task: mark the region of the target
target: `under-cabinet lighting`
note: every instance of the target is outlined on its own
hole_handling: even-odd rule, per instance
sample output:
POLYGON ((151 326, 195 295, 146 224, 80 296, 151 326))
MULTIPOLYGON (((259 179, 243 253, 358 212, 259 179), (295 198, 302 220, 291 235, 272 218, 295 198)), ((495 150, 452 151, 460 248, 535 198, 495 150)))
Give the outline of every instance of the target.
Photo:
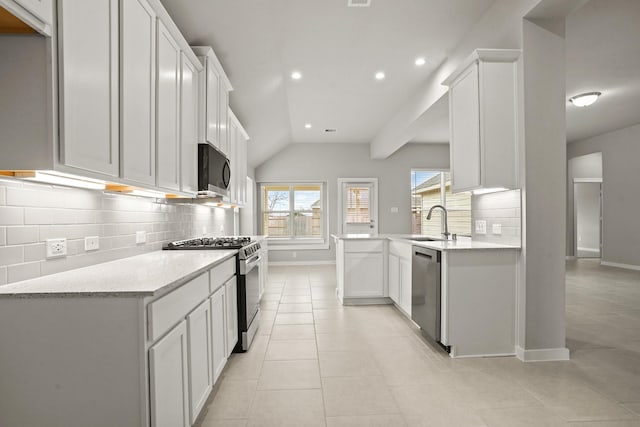
POLYGON ((485 194, 503 191, 508 190, 507 188, 499 187, 497 188, 487 188, 475 190, 473 190, 473 194, 476 195, 485 194))
POLYGON ((584 107, 589 106, 596 102, 602 92, 588 92, 590 93, 585 93, 574 96, 568 99, 571 103, 578 107, 584 107))
POLYGON ((99 180, 77 176, 55 171, 13 171, 10 176, 21 179, 48 184, 96 190, 104 190, 105 186, 105 182, 99 180))

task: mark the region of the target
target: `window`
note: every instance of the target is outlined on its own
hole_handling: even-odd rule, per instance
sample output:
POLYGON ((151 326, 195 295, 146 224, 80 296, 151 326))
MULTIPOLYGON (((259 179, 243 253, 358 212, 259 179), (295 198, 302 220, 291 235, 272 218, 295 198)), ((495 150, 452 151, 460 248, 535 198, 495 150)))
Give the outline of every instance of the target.
POLYGON ((369 202, 370 196, 370 187, 362 186, 363 187, 349 186, 347 190, 346 211, 346 222, 350 224, 369 224, 370 222, 369 202))
POLYGON ((448 212, 448 222, 449 232, 461 235, 471 235, 471 192, 451 193, 451 186, 450 173, 445 172, 418 170, 411 170, 411 195, 412 229, 413 234, 431 235, 438 236, 444 231, 444 227, 442 211, 438 209, 433 211, 431 220, 426 220, 429 209, 434 205, 439 204, 445 206, 448 212))
POLYGON ((327 228, 326 219, 326 197, 324 189, 324 184, 320 183, 260 183, 261 192, 261 226, 262 234, 267 235, 272 243, 295 244, 315 244, 327 242, 326 233, 327 228))

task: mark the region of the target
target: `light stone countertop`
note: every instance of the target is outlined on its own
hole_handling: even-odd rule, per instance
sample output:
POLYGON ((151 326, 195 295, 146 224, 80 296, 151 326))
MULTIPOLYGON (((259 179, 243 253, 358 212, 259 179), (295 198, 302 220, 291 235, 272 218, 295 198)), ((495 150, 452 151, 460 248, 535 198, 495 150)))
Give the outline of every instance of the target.
POLYGON ((161 295, 183 284, 231 257, 237 254, 237 250, 185 250, 183 251, 158 251, 50 275, 2 286, 0 286, 0 298, 85 297, 148 297, 161 295))
POLYGON ((414 238, 427 237, 423 236, 406 234, 377 234, 373 235, 369 234, 334 234, 332 237, 343 240, 382 240, 386 239, 406 242, 418 246, 442 251, 455 250, 509 249, 519 250, 520 246, 493 243, 479 241, 466 237, 459 237, 458 240, 436 241, 423 241, 413 240, 414 238))

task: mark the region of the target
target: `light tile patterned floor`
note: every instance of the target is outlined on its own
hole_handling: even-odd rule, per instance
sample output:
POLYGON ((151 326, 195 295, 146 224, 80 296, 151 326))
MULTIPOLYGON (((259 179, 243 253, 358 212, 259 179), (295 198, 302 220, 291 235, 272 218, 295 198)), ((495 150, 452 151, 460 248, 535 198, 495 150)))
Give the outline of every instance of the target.
POLYGON ((594 259, 569 262, 567 272, 567 340, 572 360, 567 362, 523 363, 514 358, 451 359, 439 349, 425 342, 411 324, 391 306, 341 307, 335 298, 335 268, 320 266, 271 268, 268 287, 262 302, 262 317, 258 336, 249 352, 231 357, 201 422, 200 427, 227 426, 392 426, 515 427, 519 426, 618 427, 640 426, 640 273, 602 267, 594 259))

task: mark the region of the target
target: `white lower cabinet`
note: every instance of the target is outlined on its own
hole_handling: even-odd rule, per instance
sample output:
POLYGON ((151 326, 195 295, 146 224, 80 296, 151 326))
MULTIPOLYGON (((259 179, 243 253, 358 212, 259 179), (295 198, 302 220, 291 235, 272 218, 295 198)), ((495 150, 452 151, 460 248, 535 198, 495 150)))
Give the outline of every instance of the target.
POLYGON ((213 378, 215 384, 227 361, 226 338, 226 309, 225 286, 221 286, 217 291, 213 293, 209 299, 211 308, 212 358, 213 378))
POLYGON ((190 424, 195 423, 197 417, 205 404, 213 386, 212 364, 211 327, 211 305, 206 300, 191 313, 187 317, 189 377, 189 416, 190 424))
POLYGON ((156 427, 190 427, 188 412, 187 334, 187 323, 183 320, 163 338, 149 349, 149 361, 151 409, 151 426, 156 427))
POLYGON ((237 280, 235 276, 227 282, 226 281, 225 287, 227 323, 226 322, 227 353, 227 357, 231 354, 238 341, 238 316, 237 293, 237 280))
POLYGON ((346 253, 344 266, 345 272, 345 285, 345 297, 384 297, 383 266, 384 265, 382 253, 346 253))
POLYGON ((400 301, 400 261, 399 257, 393 254, 389 254, 389 265, 388 269, 389 273, 388 285, 389 289, 389 297, 398 305, 400 301))

